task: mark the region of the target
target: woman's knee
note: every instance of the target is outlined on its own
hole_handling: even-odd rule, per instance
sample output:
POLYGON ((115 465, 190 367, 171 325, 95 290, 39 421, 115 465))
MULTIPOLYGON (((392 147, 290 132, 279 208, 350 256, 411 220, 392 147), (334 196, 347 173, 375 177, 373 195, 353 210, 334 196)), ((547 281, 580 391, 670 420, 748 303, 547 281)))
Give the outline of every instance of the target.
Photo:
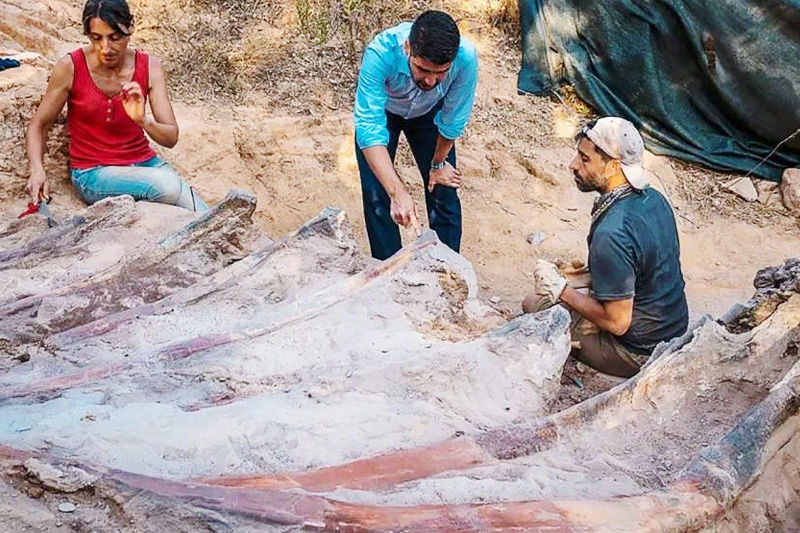
POLYGON ((183 192, 183 188, 187 187, 180 178, 173 172, 157 168, 151 169, 151 182, 144 199, 149 201, 170 204, 174 205, 178 203, 183 192))

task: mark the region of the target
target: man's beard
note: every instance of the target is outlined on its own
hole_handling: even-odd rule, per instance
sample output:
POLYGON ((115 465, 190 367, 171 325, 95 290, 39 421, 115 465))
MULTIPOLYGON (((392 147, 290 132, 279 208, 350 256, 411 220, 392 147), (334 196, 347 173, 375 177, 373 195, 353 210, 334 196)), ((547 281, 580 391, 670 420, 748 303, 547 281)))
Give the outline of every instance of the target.
POLYGON ((599 185, 595 181, 590 178, 585 180, 581 178, 579 174, 575 171, 573 171, 574 180, 579 191, 584 192, 591 192, 599 190, 599 185))
POLYGON ((435 89, 438 84, 438 82, 434 84, 435 85, 429 87, 425 86, 422 86, 419 81, 415 80, 414 80, 417 87, 422 90, 425 91, 430 91, 434 89, 435 89))

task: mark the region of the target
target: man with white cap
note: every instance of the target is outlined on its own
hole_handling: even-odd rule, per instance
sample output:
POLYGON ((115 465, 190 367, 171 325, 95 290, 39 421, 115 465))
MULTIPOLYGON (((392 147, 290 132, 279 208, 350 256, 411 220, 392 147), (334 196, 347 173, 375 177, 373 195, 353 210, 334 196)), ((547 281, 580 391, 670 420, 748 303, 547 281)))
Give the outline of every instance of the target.
POLYGON ((658 343, 686 333, 688 322, 688 311, 679 257, 679 240, 672 209, 663 196, 649 185, 646 173, 642 166, 643 142, 639 132, 629 121, 615 117, 605 117, 584 126, 576 136, 576 155, 570 165, 578 190, 599 193, 592 210, 592 222, 588 238, 589 252, 588 265, 592 283, 591 292, 586 294, 570 287, 566 279, 554 264, 539 259, 534 272, 538 293, 547 297, 553 303, 564 303, 573 310, 572 338, 580 344, 571 354, 582 362, 604 373, 624 377, 634 376, 658 343))

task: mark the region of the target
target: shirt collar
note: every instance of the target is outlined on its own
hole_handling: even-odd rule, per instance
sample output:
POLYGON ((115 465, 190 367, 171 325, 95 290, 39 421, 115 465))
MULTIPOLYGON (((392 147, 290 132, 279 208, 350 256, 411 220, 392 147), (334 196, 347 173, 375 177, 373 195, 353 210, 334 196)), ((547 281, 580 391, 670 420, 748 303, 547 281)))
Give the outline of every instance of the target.
POLYGON ((410 64, 409 66, 410 57, 406 54, 405 49, 405 42, 400 48, 401 59, 398 71, 406 76, 411 77, 410 64))

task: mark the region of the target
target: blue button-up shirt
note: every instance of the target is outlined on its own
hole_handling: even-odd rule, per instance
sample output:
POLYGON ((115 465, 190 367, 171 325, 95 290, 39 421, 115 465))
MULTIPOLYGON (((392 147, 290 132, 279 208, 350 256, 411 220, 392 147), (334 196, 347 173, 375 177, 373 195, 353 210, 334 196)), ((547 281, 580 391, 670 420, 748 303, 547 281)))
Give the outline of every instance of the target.
POLYGON ((476 49, 473 44, 462 36, 457 54, 445 78, 434 88, 428 91, 418 88, 413 79, 404 46, 408 38, 412 23, 406 22, 382 32, 369 44, 364 54, 357 87, 354 116, 356 142, 361 149, 388 144, 389 136, 385 111, 407 118, 413 118, 426 114, 444 97, 443 106, 435 116, 434 121, 441 135, 448 139, 456 139, 462 135, 471 114, 477 82, 478 64, 476 49))

